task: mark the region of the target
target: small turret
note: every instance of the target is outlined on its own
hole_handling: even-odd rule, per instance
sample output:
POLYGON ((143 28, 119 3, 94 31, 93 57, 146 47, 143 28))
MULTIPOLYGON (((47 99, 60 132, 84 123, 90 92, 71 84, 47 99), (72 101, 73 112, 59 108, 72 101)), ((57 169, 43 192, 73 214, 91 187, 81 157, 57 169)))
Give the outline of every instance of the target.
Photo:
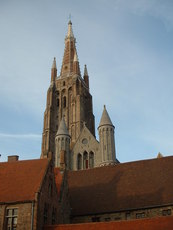
POLYGON ((86 64, 84 67, 84 76, 83 77, 86 84, 89 89, 89 78, 86 64))
POLYGON ((70 169, 70 136, 66 126, 64 118, 63 117, 60 123, 59 128, 55 137, 55 167, 60 167, 64 169, 66 168, 67 170, 70 169))
POLYGON ((56 59, 54 56, 54 58, 51 70, 51 83, 55 82, 55 80, 57 76, 57 70, 56 63, 56 59))
POLYGON ((102 161, 100 165, 100 166, 114 164, 116 163, 115 150, 114 132, 114 128, 115 128, 112 123, 106 108, 105 104, 104 107, 100 123, 98 129, 99 133, 100 147, 102 157, 102 161))
POLYGON ((80 75, 80 71, 79 62, 76 50, 75 50, 73 64, 73 70, 74 74, 80 75))

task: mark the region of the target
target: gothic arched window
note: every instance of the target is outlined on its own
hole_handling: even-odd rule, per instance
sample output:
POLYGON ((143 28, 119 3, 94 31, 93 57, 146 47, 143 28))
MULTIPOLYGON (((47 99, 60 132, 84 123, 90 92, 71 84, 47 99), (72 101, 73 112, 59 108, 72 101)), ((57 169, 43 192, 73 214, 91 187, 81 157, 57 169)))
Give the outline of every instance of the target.
POLYGON ((66 108, 66 97, 64 95, 63 100, 63 107, 66 108))
POLYGON ((83 167, 84 169, 88 169, 88 153, 85 151, 83 155, 83 167))
POLYGON ((95 153, 91 152, 89 154, 89 168, 93 168, 94 166, 94 154, 95 153))
POLYGON ((79 153, 77 156, 77 169, 80 170, 82 169, 82 155, 79 153))
POLYGON ((76 93, 78 96, 79 92, 79 80, 77 78, 76 83, 76 93))
POLYGON ((57 107, 59 107, 59 98, 57 98, 57 107))

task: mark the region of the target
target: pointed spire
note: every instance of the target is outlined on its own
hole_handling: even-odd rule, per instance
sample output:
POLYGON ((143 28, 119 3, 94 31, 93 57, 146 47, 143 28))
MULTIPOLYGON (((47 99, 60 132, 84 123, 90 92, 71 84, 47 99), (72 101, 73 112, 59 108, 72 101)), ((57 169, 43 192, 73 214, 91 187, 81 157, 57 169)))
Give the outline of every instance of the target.
POLYGON ((56 65, 56 58, 54 56, 53 64, 52 65, 52 69, 56 69, 57 68, 56 65))
POLYGON ((63 117, 60 123, 56 136, 61 135, 68 135, 69 137, 69 131, 68 133, 67 127, 65 123, 64 117, 63 117))
POLYGON ((86 84, 89 90, 89 78, 86 64, 84 67, 84 76, 83 77, 86 84))
POLYGON ((87 66, 85 64, 84 69, 84 76, 88 76, 87 66))
POLYGON ((68 29, 67 36, 65 37, 69 38, 73 37, 74 38, 72 27, 72 23, 71 20, 69 20, 68 25, 68 29))
POLYGON ((79 61, 78 58, 76 50, 75 49, 74 58, 74 62, 78 62, 79 61))
POLYGON ((106 108, 105 104, 104 107, 102 115, 100 122, 99 127, 104 125, 108 125, 113 126, 113 125, 110 118, 108 113, 106 109, 106 108))
POLYGON ((51 84, 53 85, 55 81, 57 76, 56 58, 54 57, 53 64, 52 64, 52 68, 51 68, 51 84), (52 83, 53 83, 53 84, 52 83))
POLYGON ((72 28, 72 24, 71 19, 68 24, 68 29, 67 36, 65 38, 65 47, 63 59, 61 70, 61 76, 62 78, 67 77, 74 73, 76 73, 80 75, 80 69, 79 64, 76 71, 74 68, 74 62, 79 62, 78 58, 75 44, 76 42, 76 40, 73 34, 72 28))

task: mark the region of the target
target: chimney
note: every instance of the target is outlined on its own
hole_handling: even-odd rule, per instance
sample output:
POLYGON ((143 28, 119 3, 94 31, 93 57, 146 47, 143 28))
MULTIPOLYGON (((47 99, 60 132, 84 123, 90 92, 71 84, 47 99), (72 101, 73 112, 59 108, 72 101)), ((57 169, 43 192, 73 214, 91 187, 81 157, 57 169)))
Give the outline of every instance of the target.
POLYGON ((18 161, 19 157, 18 155, 10 155, 12 156, 8 156, 8 162, 14 162, 18 161))

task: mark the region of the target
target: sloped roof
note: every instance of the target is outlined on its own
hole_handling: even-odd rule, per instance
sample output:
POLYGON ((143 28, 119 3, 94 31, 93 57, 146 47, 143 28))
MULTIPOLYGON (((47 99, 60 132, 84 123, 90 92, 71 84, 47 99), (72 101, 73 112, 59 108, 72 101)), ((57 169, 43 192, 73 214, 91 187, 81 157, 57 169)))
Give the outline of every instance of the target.
POLYGON ((173 226, 173 216, 168 216, 170 217, 162 217, 147 219, 142 219, 126 221, 107 222, 93 223, 70 224, 62 225, 49 226, 45 226, 44 230, 91 230, 138 230, 172 230, 173 226))
POLYGON ((24 201, 31 201, 35 199, 35 193, 39 191, 41 184, 48 166, 48 159, 39 159, 37 160, 30 160, 11 162, 6 162, 0 163, 0 203, 8 203, 24 201))
POLYGON ((124 210, 136 209, 168 204, 173 204, 173 185, 172 181, 173 175, 173 156, 169 157, 166 157, 127 163, 121 163, 114 166, 106 166, 92 169, 77 171, 68 171, 69 194, 72 211, 72 216, 91 214, 106 213, 124 210))
POLYGON ((105 104, 104 107, 101 119, 99 125, 99 127, 104 125, 108 125, 113 126, 112 122, 106 109, 106 108, 105 104))

